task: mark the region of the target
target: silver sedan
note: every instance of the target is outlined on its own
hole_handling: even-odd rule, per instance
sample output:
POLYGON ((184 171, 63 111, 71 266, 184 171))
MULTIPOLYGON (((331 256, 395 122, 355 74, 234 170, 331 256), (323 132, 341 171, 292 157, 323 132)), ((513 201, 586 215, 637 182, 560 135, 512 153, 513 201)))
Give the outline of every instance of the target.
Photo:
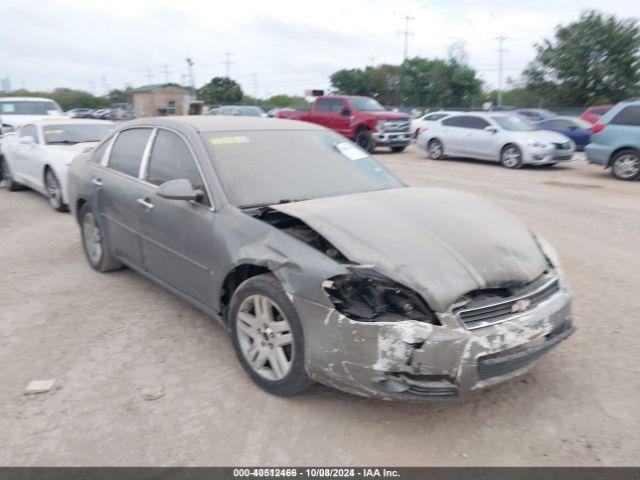
POLYGON ((552 165, 572 159, 575 149, 575 143, 563 134, 545 130, 536 130, 519 116, 501 113, 478 113, 472 112, 451 115, 437 122, 417 138, 418 147, 426 150, 430 158, 435 160, 444 158, 444 156, 470 158, 499 162, 507 168, 519 168, 525 164, 542 165, 552 165))

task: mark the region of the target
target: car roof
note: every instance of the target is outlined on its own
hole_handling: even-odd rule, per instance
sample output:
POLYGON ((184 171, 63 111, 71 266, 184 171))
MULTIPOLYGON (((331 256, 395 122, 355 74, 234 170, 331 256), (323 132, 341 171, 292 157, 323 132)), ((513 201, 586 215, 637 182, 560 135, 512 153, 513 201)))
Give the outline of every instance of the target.
POLYGON ((161 126, 179 128, 192 128, 199 132, 234 131, 303 130, 325 130, 325 128, 315 124, 307 122, 293 120, 259 117, 228 116, 204 115, 192 115, 188 116, 174 116, 152 117, 143 118, 132 120, 121 124, 123 128, 129 126, 161 126))

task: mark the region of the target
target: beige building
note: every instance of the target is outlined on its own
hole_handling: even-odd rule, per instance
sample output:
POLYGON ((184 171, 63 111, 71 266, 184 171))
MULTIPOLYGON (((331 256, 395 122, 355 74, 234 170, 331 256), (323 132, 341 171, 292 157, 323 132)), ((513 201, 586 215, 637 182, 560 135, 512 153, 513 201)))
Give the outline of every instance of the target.
POLYGON ((166 83, 162 84, 154 84, 142 86, 133 90, 132 97, 133 110, 137 118, 144 117, 170 115, 186 115, 190 113, 190 108, 193 110, 192 104, 196 104, 200 102, 195 102, 195 93, 189 89, 173 83, 166 83))

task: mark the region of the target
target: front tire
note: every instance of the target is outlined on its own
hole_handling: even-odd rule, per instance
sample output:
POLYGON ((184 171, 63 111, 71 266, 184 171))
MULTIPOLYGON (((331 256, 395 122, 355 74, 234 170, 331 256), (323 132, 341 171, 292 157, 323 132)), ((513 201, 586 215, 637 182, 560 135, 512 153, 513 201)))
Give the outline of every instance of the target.
POLYGON ((122 268, 122 264, 113 258, 107 247, 95 215, 89 204, 85 203, 81 208, 79 214, 83 249, 88 262, 93 269, 100 272, 105 272, 122 268))
POLYGON ((18 183, 14 181, 10 170, 7 162, 5 158, 0 158, 0 181, 2 181, 8 190, 12 192, 18 191, 23 189, 24 187, 18 183))
POLYGON ((439 160, 444 158, 444 149, 443 145, 441 141, 437 139, 431 139, 428 144, 427 150, 429 158, 433 160, 439 160))
POLYGON ((513 144, 508 144, 502 149, 500 158, 501 164, 505 167, 510 169, 514 169, 521 168, 523 164, 522 153, 519 147, 513 144))
POLYGON ((279 281, 271 274, 263 274, 251 278, 242 283, 233 294, 229 308, 228 317, 231 339, 238 359, 243 369, 259 387, 272 394, 280 396, 292 396, 300 393, 313 384, 306 373, 304 357, 304 337, 301 323, 291 302, 285 293, 279 281))
POLYGON ((629 149, 628 150, 624 150, 616 154, 613 158, 611 166, 612 168, 612 174, 618 179, 628 181, 636 180, 640 178, 640 152, 629 149))
POLYGON ((47 193, 47 197, 52 208, 59 212, 64 212, 68 210, 67 205, 64 203, 62 195, 62 187, 55 173, 51 168, 47 167, 44 174, 45 185, 47 193))
POLYGON ((355 143, 363 149, 370 153, 373 153, 375 149, 375 143, 372 137, 371 131, 366 129, 361 129, 357 134, 355 139, 355 143))

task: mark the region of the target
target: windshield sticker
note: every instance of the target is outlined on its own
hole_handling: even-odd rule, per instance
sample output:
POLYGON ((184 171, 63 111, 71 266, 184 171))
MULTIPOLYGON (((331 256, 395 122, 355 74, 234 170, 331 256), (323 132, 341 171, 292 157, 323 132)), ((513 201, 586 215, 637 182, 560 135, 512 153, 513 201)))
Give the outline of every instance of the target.
POLYGON ((3 103, 1 104, 0 104, 3 113, 14 113, 15 111, 15 105, 10 103, 3 103))
POLYGON ((46 135, 51 135, 64 134, 64 130, 45 130, 44 133, 46 135))
POLYGON ((336 143, 335 147, 339 152, 348 158, 353 161, 362 159, 367 157, 370 155, 367 152, 355 145, 345 142, 340 143, 336 143))
POLYGON ((251 143, 247 136, 231 136, 229 137, 223 137, 211 138, 210 140, 213 145, 231 144, 246 143, 251 143))

